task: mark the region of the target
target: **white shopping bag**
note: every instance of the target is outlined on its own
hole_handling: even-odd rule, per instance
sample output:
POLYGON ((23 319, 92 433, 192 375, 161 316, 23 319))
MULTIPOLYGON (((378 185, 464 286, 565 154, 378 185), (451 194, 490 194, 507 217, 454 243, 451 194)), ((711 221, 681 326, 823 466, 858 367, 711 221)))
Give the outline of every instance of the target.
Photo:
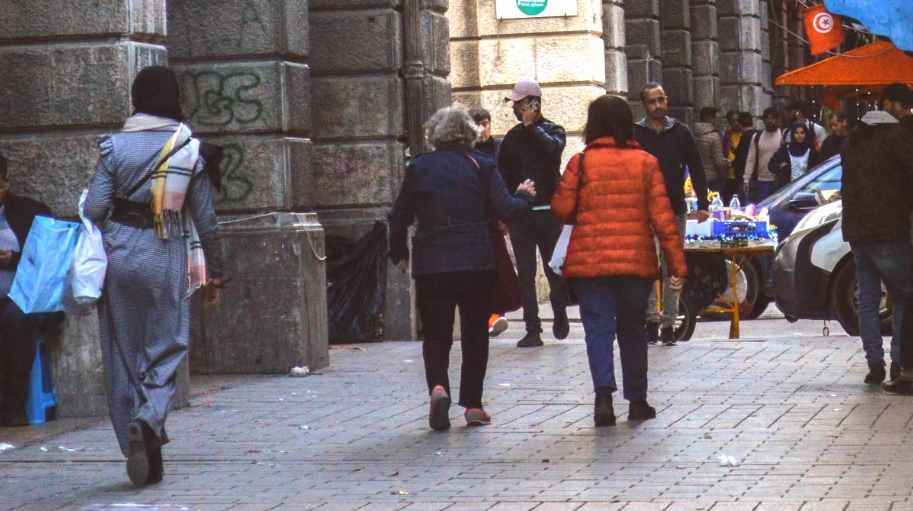
POLYGON ((100 298, 104 284, 107 267, 107 258, 100 230, 89 220, 85 216, 83 210, 88 190, 84 190, 81 196, 78 209, 82 223, 80 230, 80 236, 76 244, 70 276, 70 286, 73 300, 80 305, 86 305, 94 303, 100 298))
POLYGON ((549 262, 549 266, 556 274, 561 275, 562 273, 561 269, 564 265, 567 254, 569 243, 574 227, 573 225, 565 225, 554 248, 552 256, 549 262))

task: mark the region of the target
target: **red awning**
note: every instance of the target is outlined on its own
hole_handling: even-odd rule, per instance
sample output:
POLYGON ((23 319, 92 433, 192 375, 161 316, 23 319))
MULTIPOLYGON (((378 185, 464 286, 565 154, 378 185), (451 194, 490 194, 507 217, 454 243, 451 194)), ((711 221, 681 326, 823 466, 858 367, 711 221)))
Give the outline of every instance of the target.
POLYGON ((805 67, 788 72, 777 78, 775 82, 777 86, 795 85, 818 86, 854 86, 863 87, 882 86, 897 82, 913 84, 913 58, 886 41, 880 41, 831 57, 805 67))

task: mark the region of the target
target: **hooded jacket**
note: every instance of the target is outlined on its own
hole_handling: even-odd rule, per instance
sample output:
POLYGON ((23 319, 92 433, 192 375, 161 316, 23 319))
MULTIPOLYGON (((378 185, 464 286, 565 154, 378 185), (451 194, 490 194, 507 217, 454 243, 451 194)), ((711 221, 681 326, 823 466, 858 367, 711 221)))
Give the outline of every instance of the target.
POLYGON ((883 111, 873 111, 867 113, 851 133, 841 153, 843 165, 842 181, 843 217, 842 231, 845 241, 909 241, 911 226, 910 216, 913 211, 913 143, 909 130, 902 126, 896 118, 883 111))
POLYGON ((701 122, 695 123, 695 131, 696 141, 701 158, 705 166, 705 175, 708 182, 719 181, 717 180, 728 178, 730 166, 730 163, 724 154, 722 140, 717 130, 711 123, 701 122))

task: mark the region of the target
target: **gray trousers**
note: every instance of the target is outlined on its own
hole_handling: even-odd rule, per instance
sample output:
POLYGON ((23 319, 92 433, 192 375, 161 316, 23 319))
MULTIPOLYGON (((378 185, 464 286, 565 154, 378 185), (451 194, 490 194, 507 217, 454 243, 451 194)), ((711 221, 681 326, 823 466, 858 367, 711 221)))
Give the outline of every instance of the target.
MULTIPOLYGON (((653 284, 648 303, 647 312, 647 322, 656 324, 660 324, 664 328, 675 326, 677 319, 679 307, 680 290, 675 290, 670 286, 669 273, 666 259, 658 240, 656 240, 657 254, 658 252, 663 281, 662 298, 662 308, 658 308, 657 285, 653 284)), ((676 215, 676 221, 682 240, 684 240, 687 219, 685 215, 676 215)))

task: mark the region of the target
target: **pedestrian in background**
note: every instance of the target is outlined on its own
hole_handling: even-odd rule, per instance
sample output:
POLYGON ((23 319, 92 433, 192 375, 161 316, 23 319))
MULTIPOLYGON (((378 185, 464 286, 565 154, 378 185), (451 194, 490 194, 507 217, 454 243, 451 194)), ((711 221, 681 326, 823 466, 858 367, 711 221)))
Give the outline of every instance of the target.
POLYGON ((734 161, 737 148, 741 140, 744 128, 741 124, 739 118, 739 112, 731 110, 726 113, 726 119, 727 125, 722 137, 724 153, 727 160, 734 161))
POLYGON ((530 80, 521 80, 515 86, 511 94, 505 99, 512 102, 514 113, 519 123, 510 129, 502 141, 497 161, 497 166, 509 188, 514 189, 526 180, 535 181, 538 193, 531 212, 513 218, 507 223, 516 260, 520 284, 526 335, 517 343, 517 347, 537 347, 543 345, 535 280, 538 266, 536 254, 538 248, 550 289, 550 300, 554 315, 553 332, 556 339, 565 339, 569 333, 569 324, 566 310, 568 299, 566 283, 545 264, 550 260, 563 226, 550 212, 550 201, 560 176, 561 157, 566 143, 566 134, 564 128, 544 117, 542 111, 542 91, 537 82, 530 80))
POLYGON ((14 302, 8 298, 15 276, 19 260, 34 218, 39 215, 51 216, 50 209, 43 203, 11 193, 12 184, 8 172, 8 161, 0 155, 0 427, 28 426, 26 410, 31 369, 36 352, 36 337, 39 320, 36 316, 24 314, 14 302))
MULTIPOLYGON (((686 223, 686 210, 684 187, 686 175, 690 175, 694 190, 698 200, 698 211, 694 214, 700 223, 709 219, 707 184, 703 162, 691 131, 683 124, 668 116, 668 97, 660 83, 648 83, 642 88, 640 96, 647 116, 634 127, 635 138, 643 149, 658 159, 672 209, 675 214, 681 242, 683 243, 686 223)), ((675 286, 665 258, 661 256, 663 282, 662 301, 658 299, 659 293, 655 286, 650 295, 645 327, 648 342, 654 344, 661 338, 664 344, 671 346, 676 344, 674 330, 678 315, 680 290, 675 286)))
MULTIPOLYGON (((491 116, 489 111, 483 108, 474 108, 469 111, 469 114, 480 129, 479 139, 475 147, 475 151, 485 156, 494 161, 497 161, 497 155, 500 148, 500 141, 493 137, 491 131, 491 116)), ((489 318, 489 333, 490 337, 496 337, 508 329, 509 323, 505 315, 507 311, 497 310, 492 313, 489 318)), ((498 222, 498 228, 503 236, 507 234, 507 226, 502 222, 498 222)), ((495 240, 497 245, 498 240, 495 240)))
POLYGON ((657 236, 671 268, 670 287, 678 291, 682 288, 687 271, 678 221, 669 200, 662 172, 656 158, 641 149, 634 139, 632 113, 625 99, 613 96, 603 96, 590 103, 585 131, 586 149, 570 160, 552 202, 553 212, 564 222, 574 225, 563 270, 579 299, 588 357, 595 392, 594 421, 597 427, 616 424, 611 395, 617 388, 614 373, 613 344, 617 335, 621 356, 624 398, 630 402, 628 420, 652 419, 657 414, 647 401, 647 346, 643 328, 650 291, 657 277, 658 264, 654 236, 657 236))
POLYGON ((741 112, 738 114, 739 124, 744 128, 738 145, 735 151, 735 155, 726 188, 729 199, 734 195, 739 195, 744 205, 749 200, 747 190, 743 187, 745 170, 749 148, 754 137, 758 132, 754 125, 754 119, 750 112, 741 112))
POLYGON ((777 189, 803 176, 818 163, 818 152, 814 145, 812 132, 806 128, 805 124, 796 122, 788 132, 789 141, 785 145, 781 146, 769 162, 769 170, 777 176, 777 189))
POLYGON ((731 164, 724 153, 722 140, 719 134, 718 121, 718 109, 714 107, 703 107, 700 112, 700 121, 695 124, 695 134, 697 146, 702 160, 705 166, 705 172, 708 188, 713 191, 718 192, 725 202, 725 192, 731 168, 731 164))
POLYGON ((769 107, 763 113, 764 129, 755 133, 750 139, 746 139, 747 144, 746 148, 747 152, 744 174, 744 188, 748 195, 750 202, 758 204, 774 193, 777 187, 777 175, 770 170, 769 165, 774 156, 780 149, 783 138, 783 132, 779 127, 779 114, 775 108, 769 107))
POLYGON ((822 144, 819 159, 821 161, 825 161, 836 155, 840 154, 849 133, 849 127, 847 115, 843 112, 837 112, 831 118, 830 126, 832 130, 822 144))
POLYGON ((895 84, 884 89, 881 101, 882 110, 868 112, 850 134, 841 154, 843 167, 842 180, 843 219, 842 230, 844 239, 850 243, 856 267, 859 327, 869 369, 864 381, 868 384, 881 384, 886 377, 879 311, 883 281, 893 299, 894 334, 891 346, 890 382, 883 385, 886 391, 913 395, 913 248, 911 244, 911 215, 913 211, 913 140, 900 121, 910 117, 910 110, 913 106, 913 92, 907 85, 895 84))
POLYGON ((479 134, 478 127, 467 113, 453 106, 436 112, 425 126, 427 140, 435 151, 416 157, 407 168, 402 186, 390 217, 391 261, 406 271, 410 258, 407 240, 408 227, 417 221, 417 227, 412 242, 412 273, 416 286, 416 303, 424 330, 423 353, 427 387, 430 395, 429 425, 434 430, 441 431, 450 428, 449 413, 451 390, 448 374, 456 307, 460 311, 462 358, 459 404, 464 407, 467 425, 488 425, 492 418, 484 411, 482 399, 489 349, 488 321, 497 273, 490 223, 528 210, 537 194, 533 181, 525 180, 516 187, 516 197, 509 193, 492 160, 471 155, 479 134))
POLYGON ((100 335, 111 419, 121 450, 127 458, 127 475, 136 486, 161 482, 163 475, 162 446, 169 442, 165 422, 174 397, 177 370, 187 355, 190 319, 190 294, 205 284, 207 304, 217 304, 222 281, 222 264, 212 190, 199 154, 199 141, 193 139, 182 118, 177 77, 169 68, 154 66, 141 70, 131 87, 135 114, 128 118, 122 131, 99 138, 100 158, 89 185, 83 213, 101 228, 108 259, 105 287, 98 305, 100 335))
POLYGON ((789 143, 792 139, 792 130, 795 125, 805 126, 807 142, 818 151, 820 147, 827 135, 825 128, 821 125, 815 122, 811 117, 813 113, 811 104, 803 100, 795 100, 788 109, 789 119, 787 126, 790 126, 785 135, 783 142, 784 144, 789 143))

